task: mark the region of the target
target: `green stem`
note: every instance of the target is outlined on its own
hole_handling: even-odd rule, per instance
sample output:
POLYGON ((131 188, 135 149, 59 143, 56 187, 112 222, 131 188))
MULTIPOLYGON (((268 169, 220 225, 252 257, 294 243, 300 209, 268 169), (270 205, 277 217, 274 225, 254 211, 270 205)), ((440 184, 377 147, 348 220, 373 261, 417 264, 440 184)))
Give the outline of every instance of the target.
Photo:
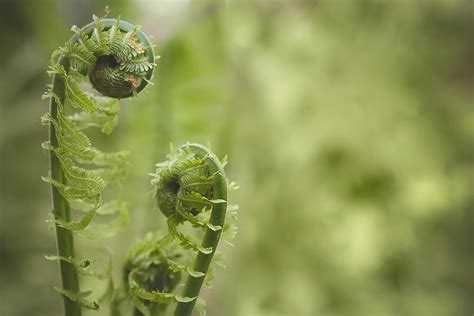
MULTIPOLYGON (((219 242, 222 229, 218 231, 214 231, 208 228, 205 233, 202 243, 203 248, 212 247, 212 252, 208 254, 198 252, 193 268, 196 271, 204 273, 204 276, 198 277, 188 276, 182 295, 184 297, 198 297, 204 280, 219 242)), ((180 148, 188 148, 194 153, 201 157, 206 157, 206 163, 208 164, 211 174, 215 174, 213 182, 213 199, 223 200, 227 201, 227 183, 225 173, 222 165, 217 156, 206 147, 199 144, 185 144, 180 148)), ((213 205, 210 220, 210 224, 223 227, 227 208, 227 203, 217 203, 213 205)), ((196 299, 190 302, 178 302, 174 316, 190 316, 196 302, 196 299)))
MULTIPOLYGON (((55 223, 57 251, 58 256, 75 259, 74 238, 71 232, 55 223)), ((78 275, 74 266, 70 263, 63 260, 59 260, 59 264, 62 288, 74 292, 79 292, 79 287, 78 275)), ((52 212, 56 220, 68 223, 71 220, 70 207, 67 201, 52 184, 52 212)), ((59 183, 66 184, 66 180, 60 163, 54 152, 50 152, 50 168, 51 178, 59 183)), ((62 104, 65 104, 65 88, 63 80, 58 75, 54 75, 52 83, 52 92, 56 94, 62 104)), ((69 299, 63 295, 64 305, 64 313, 68 316, 81 316, 81 308, 79 304, 69 299)), ((150 62, 154 62, 155 58, 151 42, 146 35, 141 31, 137 31, 135 35, 142 44, 146 46, 147 57, 150 62)), ((50 122, 49 129, 49 139, 50 143, 54 148, 58 148, 58 144, 54 125, 50 122)), ((58 105, 55 98, 51 98, 50 103, 50 114, 53 120, 57 120, 58 105)), ((125 21, 119 21, 119 28, 123 31, 128 32, 134 30, 135 26, 125 21)), ((62 65, 67 73, 69 70, 69 61, 65 56, 61 56, 58 63, 62 65)), ((116 19, 102 19, 103 25, 108 29, 117 23, 116 19)), ((94 21, 81 29, 86 34, 91 34, 95 26, 94 21)), ((143 81, 137 89, 137 93, 146 86, 147 82, 143 81)), ((74 42, 78 42, 78 36, 74 34, 69 41, 74 42)), ((151 79, 153 71, 149 70, 146 75, 146 79, 151 79)))
MULTIPOLYGON (((58 256, 69 258, 74 258, 75 256, 73 237, 72 233, 68 230, 60 226, 56 222, 55 226, 57 250, 58 256)), ((59 264, 61 279, 63 289, 77 292, 79 288, 78 276, 75 267, 70 263, 63 260, 59 260, 59 264)), ((70 210, 68 202, 62 196, 58 190, 51 184, 52 192, 52 204, 53 208, 52 212, 55 218, 64 222, 70 221, 70 210)), ((59 161, 54 153, 50 151, 50 164, 51 178, 60 183, 65 183, 63 171, 59 161)), ((69 299, 63 295, 64 305, 64 314, 68 316, 81 316, 81 309, 79 304, 69 299)), ((65 95, 65 88, 62 80, 58 75, 54 75, 53 82, 52 91, 57 95, 62 103, 64 103, 65 95)), ((56 148, 58 146, 57 141, 56 133, 54 125, 50 122, 49 129, 49 139, 52 146, 56 148)), ((55 121, 57 118, 58 105, 55 98, 51 98, 50 103, 50 115, 55 121)), ((66 58, 62 57, 59 62, 68 71, 69 64, 66 58)))

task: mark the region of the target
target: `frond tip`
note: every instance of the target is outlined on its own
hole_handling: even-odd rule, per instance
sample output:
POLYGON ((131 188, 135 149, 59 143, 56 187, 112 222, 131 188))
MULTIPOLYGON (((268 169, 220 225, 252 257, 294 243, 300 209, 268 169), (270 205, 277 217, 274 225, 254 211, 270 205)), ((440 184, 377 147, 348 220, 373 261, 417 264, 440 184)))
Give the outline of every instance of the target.
POLYGON ((52 185, 52 222, 56 227, 56 236, 58 248, 58 255, 46 257, 50 260, 60 260, 61 277, 64 288, 54 288, 63 295, 66 315, 80 315, 81 308, 97 310, 101 304, 113 296, 114 284, 111 275, 111 268, 107 268, 105 272, 97 272, 89 268, 90 261, 76 261, 72 235, 94 239, 109 237, 121 231, 128 221, 128 208, 126 203, 120 199, 103 203, 103 192, 112 185, 116 185, 126 177, 129 163, 127 152, 105 153, 94 147, 91 140, 84 131, 89 127, 97 127, 105 134, 109 135, 118 123, 119 99, 129 97, 138 93, 150 82, 156 65, 153 47, 145 33, 139 27, 118 19, 110 19, 93 16, 93 22, 81 28, 74 25, 71 29, 74 34, 66 44, 53 52, 48 73, 52 77, 52 83, 42 97, 50 100, 50 112, 41 117, 41 123, 50 127, 50 139, 42 143, 42 148, 48 151, 50 155, 51 168, 48 176, 41 178, 52 185), (103 280, 108 279, 106 290, 96 301, 86 300, 90 292, 78 292, 78 274, 97 278, 103 280), (115 218, 107 223, 101 224, 92 223, 97 216, 116 214, 115 218), (87 80, 99 93, 83 87, 87 80), (81 211, 80 217, 71 211, 81 211), (73 269, 65 269, 71 265, 73 269))
POLYGON ((172 292, 181 280, 182 273, 182 269, 178 269, 179 264, 174 261, 182 255, 177 250, 175 246, 171 245, 161 234, 156 234, 149 233, 130 250, 123 272, 124 273, 125 289, 128 296, 134 305, 136 309, 142 312, 142 314, 149 315, 149 309, 155 305, 165 306, 176 299, 175 295, 172 292))
MULTIPOLYGON (((224 170, 224 165, 227 161, 226 157, 221 161, 208 147, 198 144, 189 143, 175 149, 171 145, 171 153, 166 161, 157 164, 156 173, 152 174, 153 178, 152 183, 155 189, 155 196, 158 207, 167 218, 169 234, 164 239, 171 239, 184 251, 181 260, 168 259, 167 262, 171 270, 185 272, 188 276, 184 289, 181 295, 184 300, 178 300, 175 316, 190 315, 196 302, 197 297, 204 282, 208 283, 213 275, 211 264, 222 265, 219 260, 213 260, 220 237, 223 231, 229 240, 235 235, 235 230, 230 229, 230 225, 225 223, 227 207, 227 191, 237 189, 237 185, 227 179, 224 170), (186 223, 201 231, 200 236, 204 236, 202 241, 198 242, 196 237, 190 234, 185 234, 180 231, 179 225, 186 223), (192 267, 180 262, 196 256, 192 267)), ((199 304, 200 313, 204 312, 201 304, 199 304)), ((232 206, 230 210, 235 211, 236 207, 232 206)))
MULTIPOLYGON (((174 213, 179 223, 187 219, 189 220, 206 208, 211 208, 213 204, 212 199, 213 197, 214 175, 211 171, 205 159, 194 154, 187 150, 181 149, 174 154, 170 154, 167 161, 159 164, 155 174, 154 173, 155 195, 158 207, 167 218, 174 213)), ((200 222, 196 219, 195 223, 200 222)))
POLYGON ((105 96, 117 99, 129 97, 138 93, 150 82, 156 65, 153 46, 146 34, 136 26, 119 19, 103 19, 93 16, 93 22, 80 29, 75 26, 71 29, 75 34, 72 41, 67 43, 53 54, 53 58, 61 54, 69 60, 71 69, 79 75, 87 77, 95 89, 105 96))

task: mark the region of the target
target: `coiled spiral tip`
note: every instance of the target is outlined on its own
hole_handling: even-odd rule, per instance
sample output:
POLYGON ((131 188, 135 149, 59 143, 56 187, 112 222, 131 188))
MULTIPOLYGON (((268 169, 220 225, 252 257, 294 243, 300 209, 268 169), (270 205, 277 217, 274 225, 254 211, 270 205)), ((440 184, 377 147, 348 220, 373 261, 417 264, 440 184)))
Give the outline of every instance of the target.
POLYGON ((104 96, 119 99, 135 95, 142 90, 151 80, 156 66, 153 46, 146 34, 137 26, 119 19, 103 19, 93 16, 94 21, 80 29, 73 26, 72 31, 76 33, 61 51, 69 59, 71 67, 80 74, 88 77, 93 87, 104 96))
POLYGON ((155 186, 155 196, 158 208, 167 217, 180 212, 180 210, 188 212, 193 215, 197 215, 205 208, 211 206, 206 202, 212 199, 213 187, 213 176, 205 159, 197 156, 186 149, 181 149, 175 154, 169 155, 169 160, 161 164, 159 164, 153 182, 155 186))
POLYGON ((99 57, 89 75, 89 80, 95 89, 105 96, 118 99, 127 97, 136 92, 140 82, 142 74, 129 73, 122 70, 120 65, 112 54, 99 57))
POLYGON ((172 247, 165 245, 162 240, 163 235, 150 232, 133 247, 128 254, 126 262, 123 271, 123 279, 126 291, 131 295, 135 295, 137 300, 146 305, 151 305, 158 302, 151 302, 139 297, 143 291, 165 293, 171 293, 178 285, 182 278, 182 272, 170 266, 170 262, 175 262, 181 255, 172 247))

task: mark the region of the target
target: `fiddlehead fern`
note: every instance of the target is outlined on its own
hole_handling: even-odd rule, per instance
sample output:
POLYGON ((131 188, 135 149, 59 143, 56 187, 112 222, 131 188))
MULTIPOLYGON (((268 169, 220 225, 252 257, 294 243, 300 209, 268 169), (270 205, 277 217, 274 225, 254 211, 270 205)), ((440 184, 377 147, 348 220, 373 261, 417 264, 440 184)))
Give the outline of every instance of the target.
MULTIPOLYGON (((89 126, 99 127, 105 134, 110 134, 117 123, 118 99, 125 98, 136 94, 144 88, 152 77, 155 66, 155 58, 153 48, 147 36, 136 26, 118 19, 100 18, 93 16, 94 21, 81 29, 75 26, 71 27, 74 34, 66 44, 53 53, 49 74, 53 76, 52 84, 43 97, 50 99, 50 112, 42 116, 42 123, 49 125, 49 141, 43 143, 43 148, 50 152, 50 176, 42 178, 52 186, 52 202, 58 254, 47 258, 59 261, 62 283, 62 287, 56 289, 64 296, 65 315, 81 315, 81 308, 99 309, 98 303, 85 300, 85 296, 91 293, 79 291, 78 273, 99 277, 104 276, 86 269, 75 257, 73 234, 91 238, 107 237, 116 233, 127 220, 127 210, 126 203, 119 199, 103 203, 102 193, 109 184, 119 181, 125 176, 128 163, 126 152, 105 153, 93 147, 90 138, 82 131, 89 126), (109 225, 92 225, 92 220, 97 215, 118 213, 117 218, 109 225), (77 221, 72 220, 71 209, 82 211, 84 215, 77 221), (82 82, 91 82, 93 88, 88 91, 83 89, 82 82)), ((111 284, 110 273, 106 273, 111 284)))
POLYGON ((182 274, 179 269, 174 269, 169 263, 180 257, 177 249, 166 244, 163 240, 161 234, 156 234, 148 233, 143 239, 132 248, 128 255, 123 274, 125 287, 126 292, 135 306, 137 312, 148 314, 150 309, 152 312, 159 311, 165 311, 167 304, 175 298, 171 295, 161 293, 171 293, 180 282, 182 274))
POLYGON ((150 283, 142 285, 135 281, 133 289, 131 283, 136 277, 131 270, 142 273, 148 273, 151 269, 125 270, 128 275, 129 295, 138 310, 145 315, 150 315, 149 307, 153 308, 152 302, 163 304, 177 302, 175 316, 186 316, 191 314, 205 279, 209 281, 212 276, 211 263, 222 266, 218 259, 213 258, 222 233, 229 239, 234 237, 236 229, 233 224, 225 223, 226 213, 230 216, 235 216, 237 207, 228 205, 227 200, 228 189, 237 189, 235 182, 228 183, 224 169, 226 158, 222 163, 209 148, 199 144, 188 143, 173 151, 165 162, 157 164, 157 169, 152 182, 155 187, 155 195, 158 207, 167 218, 168 228, 168 234, 162 238, 157 238, 154 247, 148 247, 148 261, 152 257, 149 253, 159 253, 159 259, 154 261, 160 267, 160 271, 152 271, 153 278, 165 279, 170 270, 175 274, 174 280, 183 275, 187 275, 186 285, 180 295, 172 293, 175 283, 166 289, 158 287, 150 287, 150 283), (197 241, 196 237, 184 233, 179 230, 180 224, 185 227, 186 223, 197 229, 196 235, 202 235, 202 242, 197 241))

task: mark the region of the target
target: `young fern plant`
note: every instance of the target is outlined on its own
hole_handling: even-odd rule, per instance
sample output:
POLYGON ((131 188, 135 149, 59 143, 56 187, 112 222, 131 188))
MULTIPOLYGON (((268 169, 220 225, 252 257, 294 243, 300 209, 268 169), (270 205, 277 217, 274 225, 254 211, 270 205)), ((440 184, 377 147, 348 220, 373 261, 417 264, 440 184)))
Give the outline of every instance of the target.
POLYGON ((49 140, 43 143, 42 147, 50 152, 50 175, 41 179, 51 184, 52 196, 52 212, 56 235, 57 254, 46 258, 59 261, 61 287, 54 288, 63 295, 65 315, 72 316, 81 315, 81 308, 98 309, 100 304, 114 289, 109 267, 105 272, 99 273, 90 269, 91 259, 79 260, 75 256, 74 237, 98 238, 112 236, 126 224, 128 217, 127 204, 120 198, 105 202, 102 195, 105 189, 123 180, 127 172, 128 161, 127 152, 122 151, 110 153, 104 152, 93 146, 91 140, 84 131, 87 127, 98 127, 104 134, 110 134, 118 122, 118 100, 138 94, 150 82, 156 65, 153 47, 145 33, 136 26, 119 19, 100 18, 93 16, 93 22, 81 28, 73 26, 74 35, 64 45, 54 52, 48 74, 54 78, 43 98, 50 98, 50 111, 42 116, 42 123, 49 126, 49 140), (105 296, 96 301, 86 300, 91 291, 80 292, 78 274, 108 279, 108 287, 105 296), (107 224, 91 224, 95 216, 117 214, 116 218, 107 224), (91 89, 84 88, 85 83, 90 83, 91 89), (78 220, 73 219, 79 216, 72 213, 81 214, 78 220))
MULTIPOLYGON (((234 182, 228 182, 224 169, 228 158, 221 161, 208 147, 193 143, 187 143, 176 150, 172 149, 167 161, 157 164, 157 169, 152 182, 158 207, 167 218, 168 233, 164 235, 159 234, 148 234, 130 253, 124 271, 125 286, 129 297, 133 303, 138 314, 149 315, 162 315, 169 303, 177 303, 174 316, 186 316, 191 315, 204 282, 209 283, 213 277, 212 263, 223 268, 222 253, 216 251, 222 234, 227 241, 236 235, 236 226, 226 221, 226 217, 236 217, 237 206, 227 204, 227 192, 238 188, 234 182), (176 289, 179 281, 187 275, 185 286, 181 291, 176 289), (191 235, 181 231, 187 229, 195 233, 191 235)), ((199 300, 198 311, 203 312, 203 300, 199 300)))

